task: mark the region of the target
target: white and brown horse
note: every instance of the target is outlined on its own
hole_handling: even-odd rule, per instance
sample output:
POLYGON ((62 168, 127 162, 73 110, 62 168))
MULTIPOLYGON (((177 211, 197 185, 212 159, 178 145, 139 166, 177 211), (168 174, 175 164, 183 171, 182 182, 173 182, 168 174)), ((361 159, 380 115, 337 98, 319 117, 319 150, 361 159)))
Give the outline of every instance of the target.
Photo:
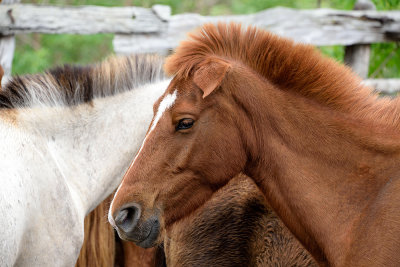
POLYGON ((162 94, 168 83, 163 74, 162 67, 163 59, 152 55, 147 56, 113 57, 100 64, 85 67, 69 66, 54 69, 44 74, 15 77, 5 84, 0 92, 0 237, 0 266, 74 266, 83 241, 84 217, 116 188, 129 165, 130 160, 141 144, 148 124, 152 116, 152 103, 162 94))
POLYGON ((243 172, 252 178, 266 197, 268 202, 287 226, 312 254, 319 264, 334 266, 398 266, 400 261, 400 99, 380 98, 368 88, 363 86, 361 81, 350 69, 322 56, 311 46, 299 44, 253 27, 245 29, 236 24, 205 25, 179 46, 175 54, 166 61, 166 71, 176 75, 165 93, 155 104, 155 115, 143 144, 126 174, 113 200, 108 219, 121 236, 144 246, 151 246, 163 239, 162 234, 176 222, 190 215, 239 172, 243 172))

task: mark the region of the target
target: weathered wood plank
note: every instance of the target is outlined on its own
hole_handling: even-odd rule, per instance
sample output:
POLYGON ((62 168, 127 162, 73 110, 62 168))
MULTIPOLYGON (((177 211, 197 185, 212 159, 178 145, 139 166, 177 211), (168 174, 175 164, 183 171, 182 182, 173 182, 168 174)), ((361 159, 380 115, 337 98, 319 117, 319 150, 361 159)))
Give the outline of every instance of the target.
POLYGON ((105 7, 91 6, 69 7, 43 6, 21 4, 0 6, 0 31, 3 35, 28 32, 51 33, 89 34, 100 33, 118 33, 122 34, 143 33, 151 33, 176 34, 177 30, 186 32, 206 22, 227 21, 237 21, 246 24, 251 24, 268 29, 279 34, 287 36, 302 42, 311 43, 315 45, 332 45, 337 44, 348 45, 360 43, 369 43, 399 40, 400 30, 400 11, 343 11, 328 9, 306 10, 297 10, 279 7, 248 15, 228 16, 202 16, 195 14, 184 14, 169 17, 165 12, 159 12, 160 6, 149 9, 137 7, 105 7), (166 27, 164 22, 169 19, 170 23, 170 30, 164 31, 166 27))
POLYGON ((369 86, 375 89, 375 90, 384 94, 394 94, 400 92, 400 79, 366 79, 365 81, 364 79, 364 84, 369 86))
POLYGON ((360 45, 356 45, 346 46, 345 49, 344 61, 346 65, 350 66, 353 70, 355 72, 362 78, 364 79, 368 77, 369 66, 370 56, 370 49, 371 51, 370 45, 366 44, 362 44, 360 45))
POLYGON ((332 45, 342 45, 365 44, 400 40, 400 11, 389 11, 385 12, 371 11, 343 11, 328 9, 306 10, 296 10, 287 8, 277 7, 254 14, 249 15, 227 16, 202 16, 195 14, 183 14, 170 17, 168 30, 154 35, 116 35, 114 42, 114 47, 116 52, 125 54, 134 52, 138 53, 151 52, 158 52, 167 53, 178 45, 180 41, 186 37, 186 33, 207 22, 215 23, 219 21, 234 21, 258 26, 284 36, 289 37, 299 42, 309 43, 317 46, 332 45))
POLYGON ((90 6, 68 7, 46 6, 20 4, 18 5, 4 5, 0 6, 0 33, 4 35, 23 33, 36 33, 59 34, 63 33, 74 34, 118 33, 128 34, 137 33, 155 33, 163 31, 167 26, 164 18, 159 16, 159 10, 164 11, 160 15, 165 16, 165 10, 159 7, 154 10, 152 9, 137 7, 108 7, 90 6))
MULTIPOLYGON (((370 56, 370 52, 371 48, 369 44, 359 44, 355 45, 346 46, 345 49, 344 61, 346 65, 350 66, 360 77, 364 79, 368 77, 369 66, 370 56)), ((356 10, 376 10, 375 6, 371 0, 357 0, 353 9, 356 10)))
POLYGON ((3 68, 4 70, 5 76, 7 76, 11 75, 12 64, 15 47, 15 38, 12 34, 11 36, 6 36, 0 37, 0 64, 3 68))
MULTIPOLYGON (((11 75, 13 56, 14 56, 15 44, 15 38, 12 34, 8 36, 0 36, 0 64, 2 67, 4 71, 3 81, 4 81, 11 75)), ((9 4, 18 3, 21 1, 19 0, 2 0, 4 1, 0 1, 0 8, 3 5, 9 4)), ((0 77, 0 79, 0 84, 2 81, 0 77)))

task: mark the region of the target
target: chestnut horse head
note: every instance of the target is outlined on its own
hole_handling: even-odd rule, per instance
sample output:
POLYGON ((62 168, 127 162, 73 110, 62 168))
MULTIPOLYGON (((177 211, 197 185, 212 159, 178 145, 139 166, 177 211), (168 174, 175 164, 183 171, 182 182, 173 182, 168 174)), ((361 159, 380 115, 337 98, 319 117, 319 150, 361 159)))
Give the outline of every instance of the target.
MULTIPOLYGON (((233 177, 245 169, 248 162, 257 161, 257 132, 249 129, 255 129, 254 120, 248 116, 250 107, 241 100, 246 97, 246 102, 259 101, 247 91, 260 90, 266 92, 261 86, 273 86, 260 75, 240 61, 241 57, 247 57, 246 51, 257 52, 265 50, 264 57, 269 57, 268 51, 272 50, 270 58, 283 46, 293 46, 292 42, 251 27, 245 31, 237 24, 215 26, 209 23, 197 34, 192 34, 190 40, 183 42, 174 55, 168 58, 165 66, 167 73, 176 74, 166 91, 154 105, 154 116, 142 146, 124 177, 111 205, 109 215, 109 221, 117 230, 120 236, 145 247, 154 245, 160 238, 161 226, 165 227, 187 215, 203 204, 218 189, 224 185, 233 177), (233 50, 241 52, 233 60, 230 54, 233 50)), ((276 66, 271 66, 271 72, 282 71, 276 66)), ((306 46, 308 54, 313 48, 306 46)), ((263 60, 255 57, 254 60, 263 60)))
POLYGON ((142 146, 127 173, 113 201, 109 215, 110 223, 117 227, 120 236, 145 247, 154 245, 160 230, 160 223, 168 225, 190 213, 205 202, 218 189, 224 185, 244 168, 247 158, 245 147, 249 145, 243 143, 242 133, 238 126, 242 117, 234 112, 238 104, 232 98, 226 100, 227 91, 223 90, 223 83, 232 70, 232 64, 220 57, 210 57, 196 66, 196 71, 194 76, 189 72, 177 76, 173 80, 165 93, 154 105, 154 117, 142 146), (211 149, 202 149, 207 146, 211 149))
POLYGON ((127 173, 114 199, 110 213, 114 215, 110 220, 113 225, 114 219, 120 236, 136 242, 144 247, 151 246, 158 236, 161 217, 166 225, 186 215, 198 207, 217 190, 243 169, 246 162, 246 156, 244 145, 241 141, 241 134, 236 125, 238 121, 229 110, 234 110, 227 101, 219 101, 217 96, 205 97, 215 89, 220 86, 225 75, 229 72, 230 66, 227 62, 219 59, 214 59, 201 67, 200 74, 191 79, 174 78, 166 93, 154 104, 154 111, 155 115, 143 144, 127 173), (212 150, 204 151, 201 147, 211 143, 212 150), (204 161, 212 162, 204 169, 204 161), (145 165, 149 166, 144 169, 137 167, 145 165), (145 164, 150 160, 154 161, 149 165, 145 164), (230 153, 225 153, 228 147, 230 153))
MULTIPOLYGON (((210 198, 213 193, 241 171, 253 178, 282 219, 301 241, 307 245, 319 262, 341 258, 336 254, 345 253, 346 247, 339 245, 348 239, 334 241, 323 238, 335 232, 332 238, 344 238, 353 221, 349 220, 348 227, 334 228, 333 220, 343 215, 342 223, 351 215, 359 214, 350 206, 345 213, 335 209, 354 202, 352 191, 343 194, 337 199, 331 198, 331 202, 324 201, 323 194, 335 196, 338 189, 345 191, 349 188, 339 178, 351 179, 359 166, 368 166, 368 170, 363 175, 380 170, 371 168, 377 164, 375 153, 383 153, 379 165, 392 163, 384 158, 398 148, 389 146, 395 141, 378 142, 377 134, 398 124, 398 106, 388 100, 378 100, 349 69, 323 57, 311 46, 299 44, 252 27, 244 30, 238 24, 208 24, 185 41, 167 61, 165 67, 168 73, 175 75, 165 93, 154 105, 154 117, 142 146, 124 178, 110 208, 109 219, 121 236, 142 246, 153 246, 159 239, 163 229, 192 212, 210 198), (322 229, 309 229, 317 225, 323 225, 322 229), (328 214, 317 213, 326 210, 332 211, 328 214), (306 209, 316 203, 313 209, 306 209), (296 223, 301 218, 303 223, 296 223), (359 158, 361 152, 365 157, 359 158)), ((375 196, 379 183, 366 184, 365 180, 359 180, 362 194, 356 195, 361 210, 365 199, 375 196)), ((394 130, 392 136, 397 136, 394 130)))

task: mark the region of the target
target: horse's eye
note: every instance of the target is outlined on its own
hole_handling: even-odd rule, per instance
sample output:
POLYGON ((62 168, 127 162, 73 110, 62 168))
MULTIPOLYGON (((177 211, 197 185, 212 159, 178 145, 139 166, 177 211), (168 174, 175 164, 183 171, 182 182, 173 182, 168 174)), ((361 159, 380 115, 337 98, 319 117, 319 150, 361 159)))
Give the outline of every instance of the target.
POLYGON ((189 118, 184 118, 180 120, 179 121, 176 126, 176 131, 187 129, 191 128, 193 126, 194 122, 194 120, 189 118))

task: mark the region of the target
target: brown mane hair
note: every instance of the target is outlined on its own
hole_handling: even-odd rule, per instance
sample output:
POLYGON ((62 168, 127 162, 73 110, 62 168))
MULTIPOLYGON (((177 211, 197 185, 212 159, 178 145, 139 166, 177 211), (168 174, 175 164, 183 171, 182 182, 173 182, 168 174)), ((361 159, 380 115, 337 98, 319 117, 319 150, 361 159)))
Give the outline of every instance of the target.
POLYGON ((297 44, 292 41, 253 27, 249 27, 244 30, 240 24, 229 24, 219 23, 218 25, 206 24, 200 30, 190 34, 188 40, 181 42, 176 52, 167 59, 164 67, 167 73, 185 79, 203 63, 207 58, 214 57, 232 60, 248 66, 279 88, 283 90, 289 90, 314 100, 323 105, 352 114, 352 116, 363 118, 368 115, 372 119, 383 123, 392 122, 394 127, 398 127, 400 114, 399 110, 398 99, 392 101, 387 98, 377 99, 378 95, 371 92, 371 89, 362 85, 362 80, 356 77, 350 68, 338 64, 333 60, 322 56, 313 46, 302 44, 297 44))
POLYGON ((137 88, 142 85, 160 80, 164 78, 164 73, 162 69, 163 58, 156 55, 133 55, 129 56, 113 56, 109 58, 101 63, 87 66, 69 65, 54 68, 43 74, 16 76, 7 82, 0 93, 0 109, 4 108, 9 109, 42 105, 47 106, 53 106, 60 105, 71 106, 89 102, 96 98, 110 96, 137 88))
POLYGON ((114 230, 109 223, 107 223, 106 215, 108 211, 110 201, 112 200, 113 194, 112 194, 102 202, 91 212, 85 217, 84 226, 84 241, 78 259, 76 263, 76 267, 114 266, 115 258, 115 249, 116 247, 114 230))

